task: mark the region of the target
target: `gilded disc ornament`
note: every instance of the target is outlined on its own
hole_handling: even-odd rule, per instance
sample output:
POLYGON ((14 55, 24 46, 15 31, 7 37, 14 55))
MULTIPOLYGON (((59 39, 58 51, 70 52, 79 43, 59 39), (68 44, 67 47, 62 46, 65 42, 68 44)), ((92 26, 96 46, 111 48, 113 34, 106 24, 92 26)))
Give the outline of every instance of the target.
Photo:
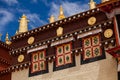
POLYGON ((18 58, 18 62, 23 62, 24 58, 24 55, 19 55, 18 58))
POLYGON ((96 22, 96 18, 94 17, 90 17, 88 20, 88 24, 90 25, 94 25, 96 22))
POLYGON ((113 33, 113 30, 111 29, 107 29, 104 31, 104 35, 107 39, 108 38, 112 37, 113 33))
POLYGON ((28 40, 28 44, 32 44, 34 41, 34 37, 30 37, 28 40))

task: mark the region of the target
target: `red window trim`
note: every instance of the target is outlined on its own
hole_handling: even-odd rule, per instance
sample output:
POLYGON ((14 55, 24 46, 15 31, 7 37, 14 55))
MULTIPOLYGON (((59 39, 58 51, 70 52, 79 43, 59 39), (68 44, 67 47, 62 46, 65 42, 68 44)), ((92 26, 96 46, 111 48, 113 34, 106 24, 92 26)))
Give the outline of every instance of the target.
POLYGON ((39 57, 40 57, 38 52, 42 52, 43 50, 45 58, 46 56, 46 50, 44 49, 42 50, 38 50, 40 51, 33 52, 31 59, 32 63, 31 68, 31 73, 40 72, 38 71, 42 71, 44 70, 40 70, 40 62, 44 61, 45 65, 44 63, 45 67, 45 71, 46 69, 46 63, 45 59, 43 60, 44 59, 40 60, 39 57), (33 63, 37 63, 36 62, 38 63, 38 70, 36 71, 33 70, 33 63), (34 54, 38 54, 38 61, 33 62, 33 56, 34 54))
MULTIPOLYGON (((68 42, 70 43, 67 43, 56 46, 56 62, 55 60, 56 64, 56 67, 62 66, 67 64, 71 64, 70 63, 65 63, 65 54, 71 54, 71 51, 67 53, 64 53, 64 46, 68 44, 70 44, 70 50, 72 50, 72 42, 68 42), (64 64, 62 65, 58 65, 58 61, 57 61, 59 56, 63 56, 64 62, 64 64), (57 47, 59 47, 62 46, 63 48, 63 54, 59 55, 57 55, 57 47)), ((72 54, 71 56, 71 62, 72 64, 72 54)))
POLYGON ((83 50, 83 59, 85 60, 93 58, 95 58, 93 51, 93 48, 99 46, 100 48, 100 55, 102 55, 101 51, 102 53, 100 42, 101 42, 101 38, 100 34, 97 34, 93 35, 83 38, 82 42, 83 50), (92 52, 92 57, 88 58, 85 58, 85 49, 89 49, 87 48, 91 48, 92 52), (94 46, 93 47, 92 38, 93 37, 95 36, 99 36, 99 44, 94 46), (90 38, 91 44, 91 46, 86 48, 84 48, 84 39, 88 39, 86 38, 90 38))

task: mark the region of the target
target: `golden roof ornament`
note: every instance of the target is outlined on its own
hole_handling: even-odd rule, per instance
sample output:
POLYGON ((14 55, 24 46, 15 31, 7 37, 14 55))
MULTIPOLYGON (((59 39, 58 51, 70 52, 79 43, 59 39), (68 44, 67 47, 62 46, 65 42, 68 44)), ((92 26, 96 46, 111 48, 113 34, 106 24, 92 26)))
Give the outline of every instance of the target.
POLYGON ((103 3, 111 0, 102 0, 101 2, 103 3))
POLYGON ((25 14, 24 15, 23 13, 22 18, 27 18, 25 14))
POLYGON ((30 44, 30 45, 34 43, 35 39, 32 35, 31 37, 28 38, 28 44, 30 44))
POLYGON ((96 2, 95 2, 92 0, 90 0, 89 6, 91 10, 92 9, 96 8, 96 2))
POLYGON ((29 20, 27 20, 27 16, 24 14, 23 14, 21 19, 20 17, 19 23, 20 21, 18 33, 21 33, 29 31, 28 30, 28 24, 29 20))
POLYGON ((57 36, 61 36, 63 33, 63 29, 64 28, 60 27, 55 31, 57 32, 57 36))
POLYGON ((88 20, 88 24, 90 25, 94 25, 96 22, 96 18, 94 17, 90 17, 88 20))
POLYGON ((55 18, 52 14, 49 19, 50 24, 51 23, 55 21, 55 18))
POLYGON ((58 18, 60 20, 64 18, 65 18, 64 12, 62 6, 60 6, 60 10, 58 18))
POLYGON ((18 56, 18 61, 19 63, 24 61, 24 55, 22 54, 18 56))
POLYGON ((11 44, 11 40, 10 42, 8 35, 9 36, 7 32, 6 36, 5 41, 6 44, 10 45, 11 44))
POLYGON ((108 38, 112 37, 113 33, 113 30, 111 29, 106 29, 104 32, 104 37, 108 38))

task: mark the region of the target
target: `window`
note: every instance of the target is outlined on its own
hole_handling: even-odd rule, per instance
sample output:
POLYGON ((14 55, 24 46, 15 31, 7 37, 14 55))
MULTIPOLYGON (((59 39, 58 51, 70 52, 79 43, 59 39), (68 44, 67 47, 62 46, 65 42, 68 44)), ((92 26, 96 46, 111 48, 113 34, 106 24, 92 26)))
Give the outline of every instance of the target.
POLYGON ((100 35, 98 34, 96 35, 90 36, 85 38, 82 40, 83 44, 83 52, 82 56, 83 54, 82 59, 82 63, 92 62, 97 60, 105 58, 105 54, 103 53, 104 49, 104 48, 100 46, 102 46, 101 43, 100 35))
POLYGON ((84 54, 84 60, 87 59, 99 56, 101 55, 100 43, 100 39, 98 35, 94 36, 92 36, 84 39, 83 41, 83 45, 84 47, 83 46, 84 54))
POLYGON ((68 64, 72 63, 71 49, 71 44, 69 42, 68 44, 60 45, 62 46, 57 46, 56 53, 56 60, 57 58, 56 63, 56 67, 57 67, 68 64))
POLYGON ((75 65, 75 56, 71 54, 72 49, 73 47, 72 42, 67 42, 69 43, 60 44, 62 45, 57 45, 55 48, 56 54, 55 52, 56 58, 55 62, 54 60, 53 71, 56 71, 68 68, 76 66, 75 65))
POLYGON ((46 51, 45 50, 41 50, 39 51, 33 52, 31 56, 31 62, 32 60, 31 64, 32 63, 30 70, 30 72, 29 76, 32 76, 40 74, 47 73, 48 71, 48 63, 46 63, 46 58, 45 60, 46 55, 46 51))
POLYGON ((40 51, 33 53, 32 58, 32 72, 34 72, 41 71, 46 69, 45 64, 45 51, 43 50, 44 51, 40 51))

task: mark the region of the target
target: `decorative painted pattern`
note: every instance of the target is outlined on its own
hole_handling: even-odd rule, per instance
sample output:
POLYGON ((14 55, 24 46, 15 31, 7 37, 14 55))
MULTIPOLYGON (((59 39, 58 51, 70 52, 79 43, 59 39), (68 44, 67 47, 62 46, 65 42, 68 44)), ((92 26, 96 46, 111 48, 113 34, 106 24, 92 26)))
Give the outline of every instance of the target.
POLYGON ((57 46, 56 53, 56 64, 57 62, 56 67, 61 66, 67 64, 72 63, 71 49, 71 43, 67 43, 69 44, 65 44, 63 45, 57 46))
POLYGON ((43 51, 38 51, 33 53, 32 56, 32 73, 35 72, 41 71, 46 69, 45 58, 46 55, 44 54, 46 54, 45 51, 46 50, 41 50, 43 51))
POLYGON ((93 58, 101 55, 100 41, 100 36, 98 35, 94 35, 96 36, 91 36, 83 39, 83 44, 84 56, 84 60, 91 58, 93 58))

